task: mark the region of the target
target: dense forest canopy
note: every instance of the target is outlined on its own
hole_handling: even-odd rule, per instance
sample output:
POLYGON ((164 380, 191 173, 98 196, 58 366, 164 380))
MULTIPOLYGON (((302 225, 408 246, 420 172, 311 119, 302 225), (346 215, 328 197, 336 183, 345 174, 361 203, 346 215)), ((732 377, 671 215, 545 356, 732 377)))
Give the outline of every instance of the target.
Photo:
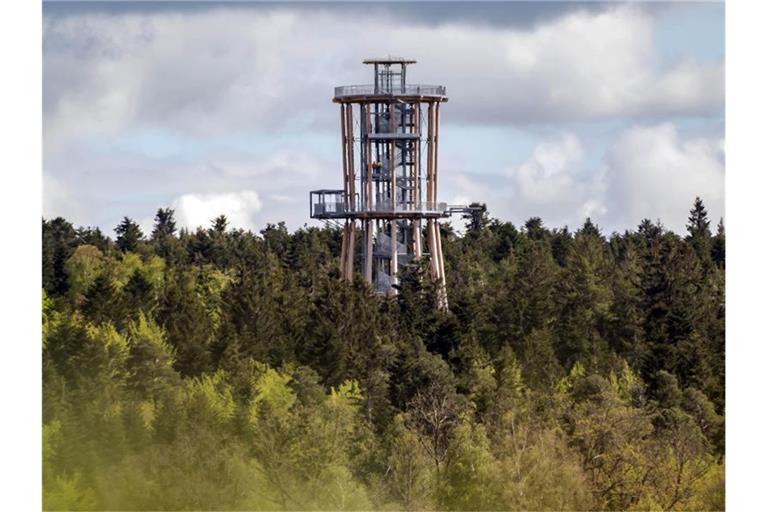
POLYGON ((339 280, 340 229, 305 227, 290 234, 283 224, 266 226, 259 234, 228 228, 224 215, 213 220, 209 229, 178 230, 171 209, 159 209, 153 231, 146 235, 133 220, 124 217, 113 240, 96 228, 76 228, 62 217, 43 221, 43 496, 46 509, 346 509, 537 510, 630 509, 699 510, 724 509, 724 329, 725 235, 722 222, 713 230, 702 202, 695 200, 684 238, 647 219, 634 230, 608 236, 588 219, 577 231, 547 228, 538 217, 520 227, 491 218, 483 207, 467 216, 463 236, 442 224, 450 311, 436 309, 436 289, 424 264, 404 268, 397 297, 377 297, 360 277, 352 285, 339 280))

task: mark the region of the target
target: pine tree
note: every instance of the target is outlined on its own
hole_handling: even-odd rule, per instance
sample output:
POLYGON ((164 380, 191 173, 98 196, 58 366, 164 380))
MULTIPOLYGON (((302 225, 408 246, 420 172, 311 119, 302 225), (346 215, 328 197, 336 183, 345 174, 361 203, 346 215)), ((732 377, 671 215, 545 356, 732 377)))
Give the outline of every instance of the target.
POLYGON ((591 368, 598 363, 599 355, 606 353, 604 336, 611 318, 611 309, 613 302, 613 297, 610 278, 611 270, 608 253, 597 228, 588 221, 575 237, 572 248, 567 259, 563 277, 556 286, 555 300, 558 308, 557 321, 555 328, 557 340, 556 346, 559 359, 566 368, 570 368, 577 360, 591 368))
POLYGON ((176 233, 176 223, 174 219, 174 210, 169 208, 159 208, 155 217, 155 224, 150 238, 154 241, 161 240, 167 237, 174 236, 176 233))
POLYGON ((158 321, 165 331, 169 345, 174 348, 176 354, 175 367, 183 376, 198 376, 210 367, 210 358, 209 347, 215 334, 215 324, 206 306, 206 301, 214 302, 215 298, 202 292, 197 282, 205 280, 204 271, 193 268, 177 268, 167 275, 167 283, 157 313, 158 321))
POLYGON ((562 229, 554 229, 551 238, 551 249, 553 257, 561 267, 565 267, 567 263, 567 258, 573 242, 573 237, 567 226, 562 229))
POLYGON ((687 232, 686 241, 692 244, 697 254, 702 262, 709 262, 712 242, 712 236, 709 227, 710 223, 707 212, 702 200, 697 196, 690 213, 686 227, 687 232))
POLYGON ((708 219, 708 214, 701 198, 697 196, 691 209, 686 228, 689 234, 687 239, 691 239, 699 237, 704 238, 708 238, 712 236, 709 228, 710 222, 708 219))
POLYGON ((468 206, 472 209, 469 212, 462 214, 462 219, 466 221, 465 226, 466 232, 469 234, 475 235, 487 228, 490 223, 490 218, 487 212, 487 207, 485 203, 473 203, 468 206))
POLYGON ((174 210, 167 208, 160 208, 157 212, 151 238, 156 253, 167 261, 172 262, 179 261, 183 255, 183 250, 179 241, 176 235, 176 223, 174 219, 174 210))
POLYGON ((144 235, 141 230, 138 224, 128 217, 124 217, 120 224, 115 229, 117 236, 116 243, 119 249, 124 252, 134 252, 137 250, 140 243, 144 239, 144 235))
POLYGON ((228 224, 228 220, 225 215, 221 214, 212 221, 212 226, 211 230, 216 233, 221 234, 226 233, 228 224))
POLYGON ((606 338, 610 345, 616 353, 627 359, 633 369, 639 369, 646 358, 647 345, 644 340, 643 325, 643 319, 642 262, 640 252, 627 233, 626 233, 623 237, 616 236, 611 240, 614 247, 612 281, 613 302, 611 308, 610 320, 607 326, 606 338))
POLYGON ((723 219, 721 218, 717 227, 717 232, 713 240, 712 247, 712 259, 717 265, 724 269, 725 265, 726 244, 725 241, 725 229, 723 219))
POLYGON ((585 221, 581 229, 576 233, 595 237, 599 239, 603 238, 598 226, 592 222, 591 218, 588 217, 585 221))
POLYGON ((68 282, 65 268, 65 264, 74 251, 77 242, 76 233, 71 223, 60 217, 58 217, 50 221, 42 220, 43 270, 43 287, 52 296, 65 294, 68 290, 68 282))
POLYGON ((497 219, 493 219, 490 224, 489 229, 493 233, 496 243, 493 254, 493 258, 494 262, 498 262, 509 255, 519 243, 520 234, 516 227, 511 222, 501 222, 497 219))
POLYGON ((532 217, 525 222, 525 226, 526 232, 528 236, 531 240, 539 240, 543 239, 546 234, 546 230, 543 226, 543 220, 539 217, 532 217))
POLYGON ((92 283, 85 293, 81 308, 86 318, 97 325, 110 321, 114 322, 117 320, 115 316, 116 310, 118 309, 116 292, 112 282, 106 274, 100 274, 92 283))
POLYGON ((662 235, 664 231, 663 227, 659 221, 655 224, 646 218, 642 220, 638 227, 638 233, 642 236, 645 241, 648 246, 655 240, 662 235))

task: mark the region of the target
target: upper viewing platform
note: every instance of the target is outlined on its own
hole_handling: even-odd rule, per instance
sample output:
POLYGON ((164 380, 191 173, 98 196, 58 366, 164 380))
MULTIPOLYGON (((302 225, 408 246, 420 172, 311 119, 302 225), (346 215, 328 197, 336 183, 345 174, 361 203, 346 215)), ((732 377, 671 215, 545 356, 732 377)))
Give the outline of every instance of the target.
POLYGON ((409 59, 401 57, 391 56, 391 55, 386 57, 372 58, 368 58, 363 60, 363 64, 383 64, 387 65, 396 64, 415 64, 417 61, 414 59, 409 59))
POLYGON ((390 91, 376 89, 375 84, 363 84, 361 85, 355 85, 339 86, 334 88, 334 98, 341 98, 353 96, 376 96, 380 95, 395 96, 435 96, 446 97, 446 90, 445 86, 438 85, 408 84, 402 89, 398 89, 390 91))
POLYGON ((411 84, 406 83, 406 69, 408 64, 415 64, 417 60, 388 56, 386 57, 365 59, 362 63, 374 66, 374 84, 338 86, 334 90, 334 102, 341 101, 345 102, 362 101, 378 97, 404 97, 429 98, 447 102, 446 90, 445 86, 439 85, 411 84))

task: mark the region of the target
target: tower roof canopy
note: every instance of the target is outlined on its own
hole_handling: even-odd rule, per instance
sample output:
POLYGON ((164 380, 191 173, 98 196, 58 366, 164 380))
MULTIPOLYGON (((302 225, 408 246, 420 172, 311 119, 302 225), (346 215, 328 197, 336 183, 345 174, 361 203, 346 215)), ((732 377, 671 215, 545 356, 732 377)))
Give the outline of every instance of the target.
POLYGON ((364 64, 415 64, 417 60, 400 57, 393 56, 389 56, 376 58, 368 58, 363 61, 364 64))

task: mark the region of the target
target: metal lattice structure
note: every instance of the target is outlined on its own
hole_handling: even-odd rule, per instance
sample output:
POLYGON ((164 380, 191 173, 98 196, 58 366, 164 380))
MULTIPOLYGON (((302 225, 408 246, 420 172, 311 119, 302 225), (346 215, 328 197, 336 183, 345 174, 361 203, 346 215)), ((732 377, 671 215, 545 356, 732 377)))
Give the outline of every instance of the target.
POLYGON ((361 235, 361 254, 359 269, 364 277, 381 294, 395 294, 398 280, 398 269, 418 259, 428 257, 432 274, 439 284, 441 309, 447 307, 444 261, 438 220, 468 208, 437 202, 440 105, 448 100, 444 86, 408 84, 406 80, 406 68, 416 60, 390 57, 364 60, 364 64, 373 65, 374 84, 335 87, 334 102, 340 105, 343 190, 316 190, 310 192, 311 218, 344 221, 342 250, 340 267, 343 278, 351 281, 355 269, 356 235, 359 228, 361 235))

